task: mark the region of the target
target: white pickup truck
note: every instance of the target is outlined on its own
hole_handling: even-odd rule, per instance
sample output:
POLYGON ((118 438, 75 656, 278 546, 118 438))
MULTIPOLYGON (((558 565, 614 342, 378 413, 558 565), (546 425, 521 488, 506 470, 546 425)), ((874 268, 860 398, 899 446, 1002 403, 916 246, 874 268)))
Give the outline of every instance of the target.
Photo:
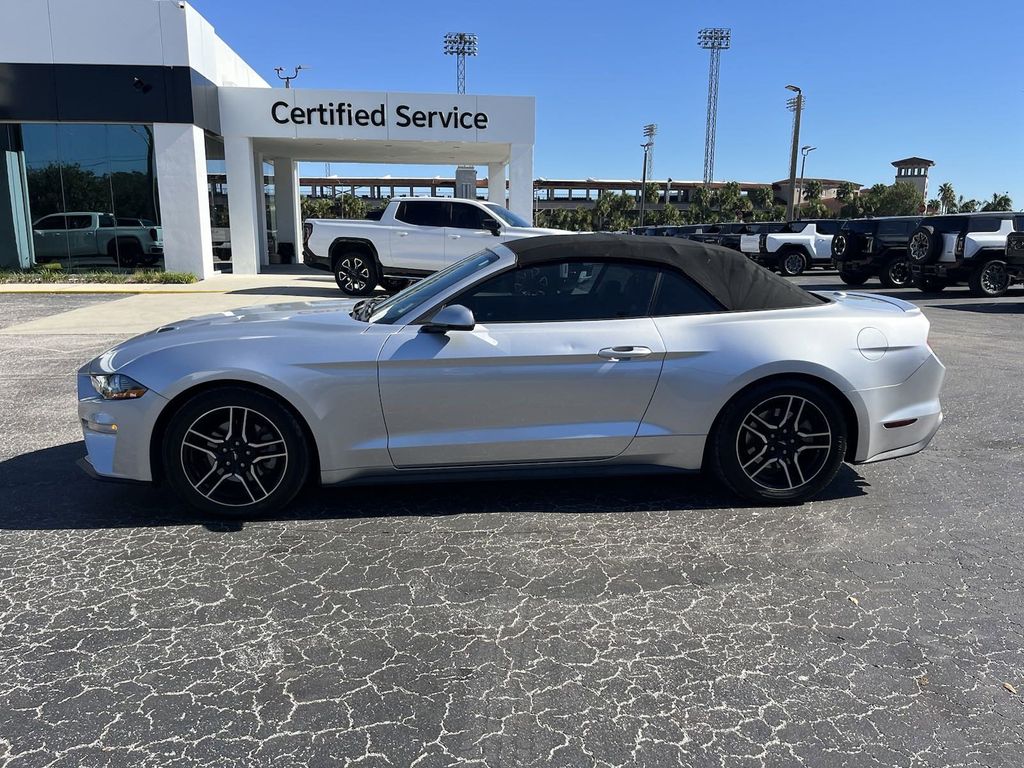
POLYGON ((67 212, 43 217, 33 223, 33 242, 36 263, 70 258, 109 257, 122 267, 153 266, 163 254, 162 229, 149 221, 135 218, 117 218, 111 214, 92 212, 67 212))
POLYGON ((303 261, 307 266, 332 272, 340 289, 349 296, 371 295, 379 283, 388 291, 400 290, 411 279, 421 278, 479 251, 492 244, 514 239, 551 234, 566 234, 563 230, 536 228, 514 213, 494 203, 464 199, 429 197, 391 199, 378 220, 349 220, 307 219, 303 228, 303 261))
POLYGON ((838 233, 843 221, 830 219, 791 221, 775 233, 767 233, 743 235, 740 242, 740 250, 757 263, 788 276, 795 276, 814 266, 828 266, 832 264, 831 244, 834 235, 838 233))

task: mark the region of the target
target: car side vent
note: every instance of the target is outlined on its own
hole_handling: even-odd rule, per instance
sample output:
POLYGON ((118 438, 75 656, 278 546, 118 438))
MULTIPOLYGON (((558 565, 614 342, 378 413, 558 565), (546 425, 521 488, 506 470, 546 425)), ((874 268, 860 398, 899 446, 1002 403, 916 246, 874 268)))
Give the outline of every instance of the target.
POLYGON ((177 330, 177 326, 170 325, 168 326, 164 326, 157 329, 155 333, 162 333, 177 330))

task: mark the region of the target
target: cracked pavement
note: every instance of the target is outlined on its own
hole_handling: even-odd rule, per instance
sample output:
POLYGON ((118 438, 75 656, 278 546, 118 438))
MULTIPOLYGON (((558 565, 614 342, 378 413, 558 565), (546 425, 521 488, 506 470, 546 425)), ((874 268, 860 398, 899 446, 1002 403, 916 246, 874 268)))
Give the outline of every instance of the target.
MULTIPOLYGON (((119 335, 18 335, 10 325, 115 297, 0 296, 0 366, 7 384, 0 399, 0 766, 451 766, 1018 766, 1024 731, 1024 695, 1024 645, 1022 583, 1024 291, 996 301, 975 300, 959 288, 920 301, 933 322, 931 342, 948 368, 944 426, 926 452, 897 461, 844 469, 822 499, 796 508, 745 508, 701 478, 613 478, 340 488, 305 492, 286 517, 234 524, 196 518, 162 490, 91 482, 72 464, 84 451, 75 417, 73 373, 82 362, 119 340, 119 335)), ((802 277, 804 285, 836 287, 834 275, 802 277)))

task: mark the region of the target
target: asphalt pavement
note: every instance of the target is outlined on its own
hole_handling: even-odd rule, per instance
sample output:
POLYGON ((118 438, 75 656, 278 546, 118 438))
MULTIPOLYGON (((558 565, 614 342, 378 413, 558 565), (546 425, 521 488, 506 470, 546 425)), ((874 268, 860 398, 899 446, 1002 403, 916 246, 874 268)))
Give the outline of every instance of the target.
MULTIPOLYGON (((822 499, 795 508, 746 508, 700 477, 557 480, 326 489, 304 493, 286 517, 231 524, 194 516, 163 490, 92 482, 73 463, 85 452, 76 419, 74 373, 80 364, 125 336, 116 327, 21 333, 19 325, 85 306, 114 317, 115 296, 0 295, 0 766, 587 766, 1018 766, 1024 738, 1024 415, 1024 289, 998 300, 972 299, 960 288, 940 294, 893 293, 921 303, 932 322, 931 344, 949 369, 943 399, 947 420, 927 451, 896 461, 844 469, 822 499)), ((842 289, 834 275, 815 273, 797 281, 813 288, 842 289)))

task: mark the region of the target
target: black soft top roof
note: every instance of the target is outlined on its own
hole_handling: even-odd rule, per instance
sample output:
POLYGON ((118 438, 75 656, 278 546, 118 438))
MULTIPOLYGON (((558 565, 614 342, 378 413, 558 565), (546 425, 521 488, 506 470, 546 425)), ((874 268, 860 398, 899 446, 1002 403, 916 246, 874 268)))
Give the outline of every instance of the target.
POLYGON ((612 258, 668 265, 679 269, 716 298, 729 311, 742 311, 790 308, 819 305, 821 300, 790 282, 755 264, 742 254, 729 249, 683 239, 607 234, 581 234, 544 236, 508 241, 502 244, 516 254, 518 263, 523 265, 559 259, 595 260, 612 258))

